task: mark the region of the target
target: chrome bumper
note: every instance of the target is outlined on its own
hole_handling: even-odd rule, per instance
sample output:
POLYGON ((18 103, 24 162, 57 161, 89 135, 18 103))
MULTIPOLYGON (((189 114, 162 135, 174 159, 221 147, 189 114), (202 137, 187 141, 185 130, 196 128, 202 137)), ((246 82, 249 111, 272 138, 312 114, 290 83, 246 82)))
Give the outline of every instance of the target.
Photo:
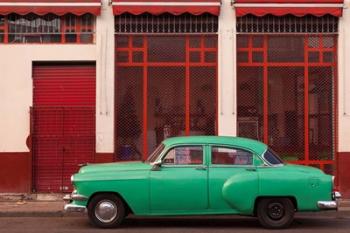
POLYGON ((67 212, 86 212, 87 210, 87 208, 85 206, 73 204, 70 202, 75 201, 87 201, 88 199, 87 197, 79 194, 78 195, 75 189, 72 194, 68 194, 63 197, 63 200, 69 203, 64 206, 64 211, 67 212))
POLYGON ((332 201, 318 201, 317 204, 318 208, 322 210, 337 210, 338 208, 338 202, 341 197, 341 196, 340 192, 333 192, 332 195, 332 201))
POLYGON ((67 212, 83 212, 81 213, 87 212, 87 208, 84 206, 82 206, 74 204, 66 204, 64 207, 64 211, 67 212))

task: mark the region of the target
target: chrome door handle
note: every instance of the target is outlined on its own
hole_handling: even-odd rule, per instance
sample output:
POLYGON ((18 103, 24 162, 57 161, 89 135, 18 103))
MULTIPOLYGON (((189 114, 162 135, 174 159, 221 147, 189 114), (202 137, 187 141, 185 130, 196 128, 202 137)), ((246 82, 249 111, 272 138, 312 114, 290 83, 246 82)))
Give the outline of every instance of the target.
POLYGON ((205 166, 200 166, 196 167, 196 170, 206 170, 208 168, 205 166))
POLYGON ((246 168, 246 171, 256 171, 256 168, 246 168))

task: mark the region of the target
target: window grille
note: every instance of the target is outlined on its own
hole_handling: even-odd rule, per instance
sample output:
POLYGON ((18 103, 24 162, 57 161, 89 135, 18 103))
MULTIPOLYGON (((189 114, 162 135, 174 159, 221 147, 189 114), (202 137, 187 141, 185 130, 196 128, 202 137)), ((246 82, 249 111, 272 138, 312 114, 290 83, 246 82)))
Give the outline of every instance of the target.
POLYGON ((326 15, 322 17, 318 17, 310 15, 303 17, 297 17, 292 15, 288 15, 280 17, 278 16, 268 15, 264 17, 259 17, 251 15, 247 15, 242 17, 237 18, 237 22, 236 27, 238 33, 294 33, 292 34, 301 33, 328 33, 333 34, 338 32, 338 18, 330 15, 326 15))
POLYGON ((189 14, 184 14, 177 16, 169 14, 164 14, 156 16, 147 13, 139 15, 123 14, 115 17, 115 32, 119 34, 124 33, 143 33, 141 34, 150 33, 172 34, 197 33, 216 33, 218 30, 218 17, 210 14, 204 14, 196 16, 189 14))
POLYGON ((95 18, 92 14, 87 14, 80 16, 69 14, 63 16, 59 16, 52 14, 41 16, 34 14, 21 15, 13 14, 6 16, 0 16, 0 43, 92 43, 95 32, 95 18))

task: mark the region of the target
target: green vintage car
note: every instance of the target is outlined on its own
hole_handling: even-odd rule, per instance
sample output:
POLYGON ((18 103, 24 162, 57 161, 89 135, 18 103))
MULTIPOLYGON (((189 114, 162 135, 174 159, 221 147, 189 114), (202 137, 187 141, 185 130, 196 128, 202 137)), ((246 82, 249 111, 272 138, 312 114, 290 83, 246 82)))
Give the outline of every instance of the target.
POLYGON ((125 162, 87 165, 82 167, 78 173, 73 175, 71 179, 75 189, 72 194, 65 197, 69 203, 65 205, 65 211, 87 211, 90 220, 96 226, 106 228, 119 226, 125 217, 130 214, 138 216, 173 216, 196 215, 240 215, 257 216, 262 226, 269 228, 287 228, 293 220, 294 212, 329 210, 336 210, 340 193, 333 191, 333 177, 325 174, 320 170, 310 167, 286 164, 266 145, 254 140, 236 137, 208 136, 191 136, 189 137, 176 137, 167 139, 161 143, 145 162, 125 162))

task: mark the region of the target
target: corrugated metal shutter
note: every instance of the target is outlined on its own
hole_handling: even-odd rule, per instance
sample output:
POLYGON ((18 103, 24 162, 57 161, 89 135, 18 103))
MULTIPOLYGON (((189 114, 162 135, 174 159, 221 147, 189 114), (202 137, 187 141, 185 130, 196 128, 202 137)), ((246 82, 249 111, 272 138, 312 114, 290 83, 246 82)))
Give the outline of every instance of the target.
POLYGON ((33 150, 34 152, 34 176, 35 190, 39 192, 62 192, 71 190, 70 177, 78 168, 78 164, 88 162, 93 162, 95 151, 95 65, 34 65, 33 70, 34 94, 33 100, 34 104, 33 112, 34 120, 33 150))

